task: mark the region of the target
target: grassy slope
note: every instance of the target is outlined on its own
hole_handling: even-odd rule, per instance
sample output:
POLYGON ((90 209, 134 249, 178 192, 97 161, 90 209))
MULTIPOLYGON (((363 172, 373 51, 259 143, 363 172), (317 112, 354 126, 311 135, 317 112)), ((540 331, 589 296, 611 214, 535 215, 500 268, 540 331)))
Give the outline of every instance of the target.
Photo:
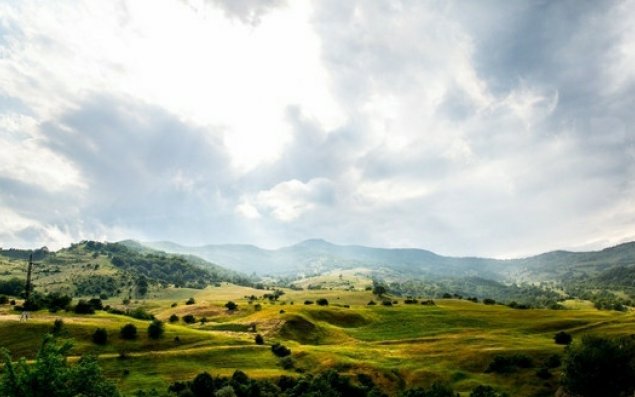
POLYGON ((576 337, 586 333, 619 335, 632 333, 635 326, 635 314, 598 311, 580 302, 570 304, 576 309, 561 311, 537 310, 515 310, 502 306, 489 306, 456 300, 437 300, 437 306, 408 305, 400 304, 393 307, 365 306, 372 297, 369 292, 336 290, 288 291, 276 305, 260 301, 263 310, 257 311, 242 297, 252 295, 261 296, 265 291, 225 284, 203 290, 171 289, 159 291, 156 297, 143 303, 159 318, 166 320, 172 312, 180 316, 188 313, 206 317, 211 321, 204 325, 166 324, 166 335, 159 341, 149 341, 145 333, 148 322, 105 313, 89 316, 78 316, 67 313, 54 314, 39 312, 26 324, 19 324, 17 315, 6 306, 0 307, 0 344, 11 349, 15 356, 33 357, 42 334, 49 330, 54 319, 60 317, 64 319, 67 336, 75 339, 74 355, 93 351, 100 355, 106 374, 114 379, 127 394, 142 387, 164 390, 170 382, 189 378, 204 370, 217 374, 230 374, 238 367, 254 377, 270 377, 291 372, 283 370, 267 346, 253 345, 253 333, 244 331, 253 322, 268 342, 280 341, 291 348, 297 367, 310 371, 330 367, 349 373, 363 372, 372 375, 376 381, 392 391, 404 382, 408 385, 425 385, 437 380, 451 382, 458 391, 467 392, 478 384, 490 384, 501 388, 513 395, 533 395, 542 391, 553 391, 554 381, 546 382, 535 377, 535 368, 510 375, 485 374, 484 370, 494 355, 520 352, 531 355, 538 364, 550 354, 563 352, 563 348, 553 343, 553 333, 565 329, 576 337), (118 338, 118 329, 128 321, 138 325, 140 336, 136 341, 123 341, 118 338), (110 336, 109 345, 95 348, 89 337, 97 326, 106 328, 110 336), (326 307, 301 304, 306 299, 314 299, 326 297, 332 305, 326 307), (221 306, 230 298, 239 304, 239 310, 230 314, 221 306), (184 300, 192 295, 196 300, 196 305, 185 305, 184 300), (128 352, 129 358, 122 360, 117 357, 121 351, 128 352), (130 370, 129 376, 123 376, 123 369, 130 370), (173 341, 178 334, 181 343, 173 341))

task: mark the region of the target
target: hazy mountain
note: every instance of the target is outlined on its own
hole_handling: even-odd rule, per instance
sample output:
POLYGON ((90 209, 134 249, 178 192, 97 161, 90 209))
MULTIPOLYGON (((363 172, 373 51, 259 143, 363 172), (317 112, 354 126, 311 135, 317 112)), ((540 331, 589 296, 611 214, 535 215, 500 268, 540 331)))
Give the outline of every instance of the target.
POLYGON ((456 276, 460 277, 473 276, 502 281, 529 281, 550 280, 585 275, 594 276, 614 267, 629 267, 635 265, 635 243, 628 243, 598 251, 582 252, 555 251, 527 258, 506 260, 468 257, 461 258, 441 256, 423 249, 394 249, 376 248, 353 245, 340 246, 323 240, 308 240, 294 245, 274 250, 269 250, 250 245, 210 245, 195 247, 188 247, 169 242, 149 242, 142 245, 168 252, 195 255, 222 266, 245 273, 280 275, 293 275, 318 273, 329 270, 362 267, 379 272, 409 276, 422 276, 435 277, 456 276))

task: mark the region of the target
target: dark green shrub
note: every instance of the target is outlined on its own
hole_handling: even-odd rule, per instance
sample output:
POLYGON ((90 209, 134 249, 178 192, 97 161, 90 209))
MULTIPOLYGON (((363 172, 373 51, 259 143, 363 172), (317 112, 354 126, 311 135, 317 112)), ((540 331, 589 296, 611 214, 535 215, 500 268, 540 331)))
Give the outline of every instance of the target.
POLYGON ((187 324, 192 324, 196 322, 196 320, 195 316, 191 315, 192 314, 188 314, 182 317, 183 321, 187 324))
POLYGON ((169 322, 172 323, 178 322, 179 321, 179 317, 175 314, 172 314, 169 318, 169 322))
POLYGON ((285 357, 290 355, 292 351, 280 343, 276 343, 271 346, 272 353, 273 352, 276 356, 281 357, 285 357))
POLYGON ((75 314, 94 314, 95 310, 93 306, 88 302, 84 300, 79 300, 77 304, 74 309, 75 314))
POLYGON ((572 340, 572 336, 564 331, 559 331, 561 332, 556 333, 554 337, 554 340, 556 344, 567 345, 571 344, 572 340))
POLYGON ((129 340, 136 339, 137 335, 137 329, 135 325, 130 323, 123 326, 120 331, 120 336, 122 339, 129 340))
POLYGON ((107 330, 103 328, 97 328, 93 334, 92 337, 93 342, 98 345, 104 345, 107 343, 108 333, 107 335, 107 330))
POLYGON ((255 337, 255 343, 259 345, 263 345, 264 343, 264 339, 262 335, 258 334, 255 337))
POLYGON ((163 335, 164 331, 164 326, 162 321, 157 320, 153 320, 151 324, 149 325, 147 330, 148 336, 149 338, 154 339, 158 339, 163 335))
POLYGON ((581 343, 577 345, 571 345, 566 351, 563 372, 562 383, 568 394, 588 397, 609 397, 632 396, 635 390, 635 341, 632 337, 619 339, 610 339, 592 336, 582 337, 581 343))

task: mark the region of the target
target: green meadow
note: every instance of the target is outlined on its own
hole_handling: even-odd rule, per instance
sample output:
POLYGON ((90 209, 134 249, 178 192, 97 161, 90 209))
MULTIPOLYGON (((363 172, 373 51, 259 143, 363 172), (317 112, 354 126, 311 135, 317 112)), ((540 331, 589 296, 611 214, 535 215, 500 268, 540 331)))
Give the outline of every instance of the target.
MULTIPOLYGON (((439 381, 447 383, 465 396, 479 384, 491 385, 514 396, 553 395, 557 387, 558 369, 551 370, 555 375, 547 381, 536 376, 536 371, 549 356, 563 353, 564 347, 554 343, 554 334, 563 330, 573 335, 574 341, 586 334, 619 336, 635 334, 635 313, 631 312, 599 311, 583 301, 566 302, 567 310, 528 309, 519 310, 500 305, 486 305, 458 299, 437 299, 436 305, 404 304, 402 297, 392 306, 366 305, 372 299, 379 301, 369 291, 336 289, 298 291, 289 289, 275 302, 260 297, 267 291, 224 283, 219 287, 208 287, 204 289, 169 288, 153 291, 148 299, 131 303, 131 307, 142 307, 165 323, 165 334, 158 340, 149 339, 146 331, 150 322, 100 311, 93 315, 80 315, 69 312, 36 311, 30 320, 20 323, 19 314, 8 305, 0 306, 0 345, 10 350, 13 357, 33 359, 43 335, 51 331, 54 321, 59 318, 64 324, 59 337, 74 340, 71 360, 88 353, 97 355, 106 375, 128 396, 141 389, 165 391, 171 382, 188 379, 205 370, 215 375, 230 375, 238 368, 255 378, 274 378, 280 375, 296 376, 332 368, 349 375, 365 373, 390 394, 411 386, 427 386, 439 381), (510 374, 485 373, 486 368, 495 356, 518 354, 531 356, 535 368, 520 369, 510 374), (270 344, 280 342, 292 350, 292 364, 284 363, 271 352, 270 344), (136 340, 124 340, 119 337, 120 328, 127 323, 135 324, 139 332, 136 340), (108 333, 108 344, 99 347, 92 342, 92 335, 96 328, 105 328, 108 333), (328 299, 329 306, 305 305, 305 300, 315 301, 320 298, 328 299), (230 312, 223 306, 230 300, 238 304, 238 310, 230 312), (189 314, 195 316, 197 323, 185 324, 181 319, 189 314), (264 337, 265 345, 254 344, 256 332, 264 337), (171 324, 168 318, 175 313, 180 319, 171 324), (260 298, 250 303, 247 297, 252 295, 260 298), (196 304, 184 304, 192 296, 196 304)), ((120 299, 111 298, 103 303, 124 309, 120 299)))

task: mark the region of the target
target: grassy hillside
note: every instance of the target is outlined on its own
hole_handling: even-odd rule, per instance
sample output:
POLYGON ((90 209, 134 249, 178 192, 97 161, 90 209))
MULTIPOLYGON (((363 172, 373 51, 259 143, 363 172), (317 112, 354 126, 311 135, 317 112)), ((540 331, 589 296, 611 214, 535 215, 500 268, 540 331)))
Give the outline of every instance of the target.
MULTIPOLYGON (((256 378, 272 378, 284 374, 291 376, 331 368, 347 374, 367 374, 392 395, 405 386, 428 385, 435 381, 447 382, 466 395, 478 384, 490 384, 515 396, 554 395, 558 369, 552 371, 555 378, 544 380, 536 376, 537 369, 551 354, 562 354, 563 347, 554 343, 553 336, 558 331, 567 331, 577 339, 586 334, 631 335, 635 326, 635 313, 599 311, 582 302, 567 302, 570 310, 515 310, 504 306, 475 303, 463 300, 447 299, 436 300, 436 305, 404 304, 402 298, 394 306, 366 305, 377 298, 367 291, 329 290, 298 291, 286 289, 276 302, 262 297, 266 291, 224 283, 221 287, 209 287, 202 290, 175 288, 161 289, 154 298, 136 303, 166 322, 166 334, 158 341, 150 340, 144 332, 150 322, 103 312, 92 315, 38 312, 26 323, 19 323, 18 316, 8 305, 0 306, 0 339, 15 355, 32 358, 38 347, 40 337, 50 330, 56 317, 64 320, 63 336, 75 339, 74 355, 90 352, 98 354, 107 375, 116 381, 120 388, 130 394, 139 389, 155 388, 163 392, 172 381, 190 379, 201 371, 229 375, 237 368, 256 378), (486 373, 485 369, 496 355, 510 355, 519 353, 528 355, 534 361, 534 368, 520 369, 511 374, 486 373), (279 341, 292 350, 292 368, 283 368, 281 360, 272 354, 268 345, 279 341), (136 324, 140 335, 135 341, 123 341, 118 336, 119 329, 126 323, 136 324), (110 341, 104 346, 93 345, 91 334, 98 327, 107 328, 110 341), (265 337, 265 346, 255 345, 253 327, 265 337), (329 306, 305 305, 306 299, 315 302, 321 298, 328 299, 329 306), (223 306, 229 299, 238 304, 238 310, 230 312, 223 306), (187 313, 196 316, 197 322, 187 325, 182 320, 187 313), (175 313, 181 320, 169 324, 169 317, 175 313), (185 305, 185 299, 194 297, 195 304, 185 305), (252 294, 259 298, 250 303, 252 294)), ((109 299, 104 303, 121 307, 119 299, 109 299)))
POLYGON ((28 256, 32 253, 36 264, 33 270, 33 281, 36 291, 41 293, 58 292, 74 296, 141 296, 140 285, 145 282, 148 291, 155 291, 167 286, 203 288, 207 285, 227 281, 242 284, 251 284, 252 280, 248 277, 192 256, 169 254, 128 243, 105 243, 90 241, 84 241, 55 252, 50 252, 46 249, 34 250, 0 250, 0 281, 15 278, 25 281, 28 256))

